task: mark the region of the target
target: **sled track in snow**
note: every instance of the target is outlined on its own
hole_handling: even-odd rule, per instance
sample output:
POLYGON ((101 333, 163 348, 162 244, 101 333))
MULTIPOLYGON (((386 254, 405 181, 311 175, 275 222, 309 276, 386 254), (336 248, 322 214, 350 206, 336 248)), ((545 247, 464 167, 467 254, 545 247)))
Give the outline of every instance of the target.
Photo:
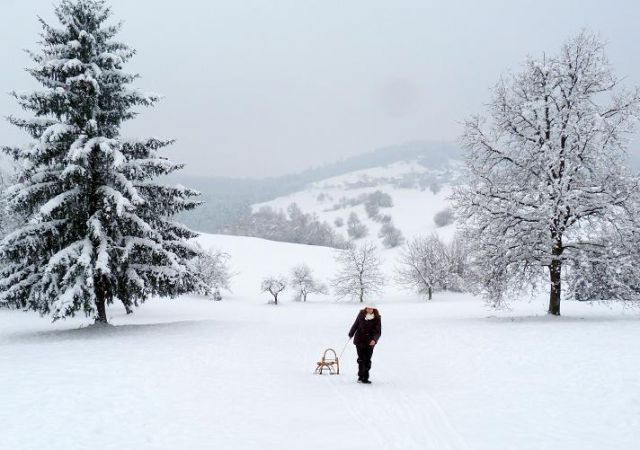
MULTIPOLYGON (((447 450, 469 450, 468 446, 452 425, 445 412, 434 398, 423 392, 411 396, 394 382, 375 384, 368 386, 359 385, 347 377, 328 377, 328 381, 344 408, 355 421, 369 432, 381 449, 390 450, 418 449, 447 450), (383 388, 377 391, 377 386, 383 388)), ((383 380, 391 378, 382 367, 375 370, 380 375, 375 378, 383 380)))

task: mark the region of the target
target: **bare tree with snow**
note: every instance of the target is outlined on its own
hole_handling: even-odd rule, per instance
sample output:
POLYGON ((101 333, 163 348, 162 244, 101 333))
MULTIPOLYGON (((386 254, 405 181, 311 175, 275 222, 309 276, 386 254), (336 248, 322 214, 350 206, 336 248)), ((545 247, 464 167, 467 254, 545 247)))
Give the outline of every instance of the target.
POLYGON ((287 281, 285 277, 281 276, 273 276, 265 278, 262 282, 261 287, 261 292, 268 292, 273 296, 275 305, 279 304, 278 303, 278 295, 287 288, 287 281))
POLYGON ((457 232, 451 241, 444 245, 444 254, 448 275, 443 286, 443 290, 463 291, 467 290, 469 266, 469 252, 467 247, 457 232))
POLYGON ((378 237, 382 239, 382 243, 385 248, 393 248, 397 247, 403 243, 404 239, 402 233, 399 229, 394 226, 392 222, 385 222, 381 227, 379 232, 378 237))
POLYGON ((353 245, 346 249, 336 252, 336 261, 340 267, 338 272, 332 282, 332 286, 336 295, 338 298, 349 297, 353 299, 358 299, 361 303, 373 296, 381 293, 385 282, 384 277, 381 271, 381 262, 378 255, 378 250, 376 246, 373 242, 366 242, 359 246, 353 245))
POLYGON ((622 264, 628 264, 637 253, 638 229, 636 222, 638 182, 624 166, 626 139, 638 114, 640 97, 638 91, 618 89, 618 83, 605 56, 603 44, 596 36, 584 31, 564 44, 556 56, 528 60, 521 72, 502 77, 494 89, 486 118, 476 116, 466 121, 463 141, 466 148, 467 184, 457 189, 454 195, 460 225, 471 247, 477 272, 483 275, 484 291, 494 303, 502 301, 505 292, 539 284, 546 278, 549 288, 549 314, 559 315, 563 280, 567 269, 576 277, 596 260, 611 268, 610 275, 622 286, 626 282, 615 274, 622 264), (625 259, 616 258, 617 253, 631 256, 625 259))
POLYGON ((308 295, 316 293, 321 294, 327 294, 328 290, 326 285, 318 281, 314 278, 312 270, 306 264, 301 264, 293 267, 291 274, 291 285, 296 291, 296 297, 300 300, 306 302, 308 295))
POLYGON ((250 212, 230 230, 235 234, 260 237, 272 240, 327 246, 338 248, 344 248, 347 244, 346 240, 338 234, 334 230, 328 222, 321 222, 316 214, 304 214, 297 204, 293 203, 288 206, 286 215, 283 211, 275 210, 268 206, 262 206, 257 212, 250 212))
POLYGON ((447 285, 450 275, 445 244, 434 234, 427 237, 417 237, 406 243, 398 258, 399 265, 396 269, 396 283, 415 291, 431 300, 434 291, 447 285))
POLYGON ((434 215, 433 220, 437 227, 443 227, 449 225, 453 223, 455 219, 453 211, 449 208, 445 208, 434 215))
POLYGON ((358 216, 355 212, 351 212, 348 218, 347 223, 347 230, 348 236, 352 239, 356 240, 365 237, 368 233, 368 229, 366 225, 361 222, 358 216))
POLYGON ((198 292, 214 300, 222 300, 221 290, 230 291, 230 283, 232 275, 229 265, 231 257, 229 254, 217 249, 210 249, 206 250, 202 250, 201 254, 194 260, 195 270, 203 282, 202 287, 198 292))

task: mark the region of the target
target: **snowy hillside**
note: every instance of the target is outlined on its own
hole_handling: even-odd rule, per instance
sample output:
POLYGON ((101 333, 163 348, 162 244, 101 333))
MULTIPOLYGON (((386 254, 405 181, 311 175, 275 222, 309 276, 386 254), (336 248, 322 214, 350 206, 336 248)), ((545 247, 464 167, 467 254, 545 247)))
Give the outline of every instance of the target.
POLYGON ((253 205, 254 212, 265 206, 285 211, 290 204, 296 203, 304 213, 312 213, 333 226, 336 231, 348 240, 347 225, 349 217, 353 212, 367 228, 366 239, 379 239, 380 230, 384 223, 383 216, 387 216, 395 227, 399 229, 405 238, 437 232, 445 241, 453 235, 455 226, 449 225, 439 226, 436 222, 436 214, 446 212, 449 206, 447 198, 451 193, 451 185, 459 179, 458 165, 453 161, 441 168, 433 169, 415 162, 399 161, 390 165, 357 171, 313 183, 303 190, 271 201, 253 205), (378 208, 378 217, 373 216, 367 209, 368 196, 381 191, 389 196, 392 206, 382 206, 378 208))
POLYGON ((487 450, 592 449, 625 450, 635 448, 640 437, 640 356, 634 343, 640 339, 639 312, 566 301, 563 318, 546 316, 543 301, 515 303, 513 311, 488 311, 477 298, 459 294, 441 294, 430 303, 394 290, 379 299, 384 333, 373 355, 372 386, 356 384, 355 350, 347 345, 340 376, 312 375, 315 363, 326 346, 341 351, 359 304, 315 296, 306 303, 294 302, 286 295, 279 306, 267 304, 268 298, 259 292, 259 281, 266 273, 285 273, 300 260, 309 264, 322 279, 334 272, 332 249, 229 236, 203 235, 200 243, 230 252, 236 276, 232 283, 233 292, 220 303, 188 295, 175 300, 151 300, 128 316, 118 304, 107 310, 114 328, 78 328, 92 321, 82 317, 54 323, 20 311, 0 310, 0 422, 3 428, 1 448, 67 450, 88 448, 103 449, 310 449, 328 447, 341 450, 380 449, 487 450))
POLYGON ((167 179, 172 183, 177 183, 191 187, 201 192, 204 205, 196 209, 179 215, 180 221, 194 229, 215 234, 228 233, 250 210, 250 204, 264 202, 302 190, 311 183, 366 169, 389 165, 399 161, 418 161, 428 167, 437 168, 446 166, 451 159, 460 159, 462 150, 457 145, 445 142, 423 141, 413 141, 381 148, 299 172, 279 176, 263 178, 233 178, 231 173, 229 177, 191 176, 181 172, 169 175, 167 179))
MULTIPOLYGON (((289 276, 290 271, 296 264, 305 263, 313 270, 316 277, 324 281, 328 280, 333 275, 334 267, 333 258, 334 250, 330 248, 269 241, 257 238, 235 236, 202 234, 198 239, 203 247, 219 249, 231 255, 231 272, 235 274, 231 280, 231 292, 225 295, 225 299, 236 299, 263 304, 268 300, 268 295, 259 294, 261 280, 267 276, 274 275, 282 275, 289 276)), ((286 290, 283 298, 288 299, 286 290)))

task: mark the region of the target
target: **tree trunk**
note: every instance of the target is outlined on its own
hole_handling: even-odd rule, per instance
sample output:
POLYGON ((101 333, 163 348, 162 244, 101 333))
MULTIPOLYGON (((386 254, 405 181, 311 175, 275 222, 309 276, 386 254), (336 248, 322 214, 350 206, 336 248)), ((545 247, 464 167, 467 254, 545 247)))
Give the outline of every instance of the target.
POLYGON ((104 324, 104 325, 108 324, 106 313, 106 301, 103 295, 99 295, 96 299, 97 315, 95 319, 95 324, 104 324))
MULTIPOLYGON (((89 218, 98 210, 98 201, 97 188, 98 184, 97 155, 100 151, 99 145, 94 145, 91 152, 89 161, 90 173, 90 189, 87 201, 89 206, 89 218)), ((95 300, 97 312, 95 319, 95 324, 107 325, 108 323, 106 312, 106 302, 107 298, 102 279, 98 276, 94 281, 95 300)))
POLYGON ((276 294, 274 294, 274 297, 275 305, 279 304, 278 303, 278 298, 277 300, 278 295, 276 294))
POLYGON ((428 300, 432 300, 432 288, 430 285, 428 288, 428 300))
POLYGON ((360 293, 360 298, 359 296, 360 303, 363 303, 364 301, 364 292, 361 288, 360 293))
POLYGON ((561 260, 553 260, 549 268, 550 278, 550 296, 548 313, 552 315, 559 316, 560 314, 561 290, 561 260))
POLYGON ((133 308, 132 310, 131 304, 124 301, 122 302, 125 308, 127 316, 128 315, 133 313, 133 308))

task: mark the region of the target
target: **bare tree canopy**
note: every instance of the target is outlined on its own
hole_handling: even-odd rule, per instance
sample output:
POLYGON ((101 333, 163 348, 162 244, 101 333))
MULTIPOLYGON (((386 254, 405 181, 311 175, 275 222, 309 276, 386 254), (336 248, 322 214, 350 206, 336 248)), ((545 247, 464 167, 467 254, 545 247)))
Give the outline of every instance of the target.
POLYGON ((427 237, 419 236, 406 243, 398 258, 399 265, 396 269, 396 280, 398 284, 425 296, 431 301, 434 290, 462 290, 463 278, 467 263, 467 255, 465 249, 456 237, 449 245, 442 242, 436 233, 427 237))
POLYGON ((230 281, 233 275, 230 270, 229 263, 231 257, 229 254, 217 249, 208 249, 203 251, 195 260, 194 264, 196 273, 199 275, 203 282, 199 293, 207 296, 215 300, 222 300, 221 290, 230 291, 230 281))
POLYGON ((619 268, 632 262, 637 240, 636 220, 638 181, 625 167, 626 136, 631 131, 639 109, 639 92, 621 90, 606 58, 602 42, 591 33, 584 31, 564 44, 556 56, 528 60, 521 72, 502 77, 495 87, 486 118, 477 116, 466 121, 463 141, 467 150, 466 161, 468 184, 457 189, 454 195, 458 216, 466 238, 473 247, 473 258, 481 274, 485 292, 493 302, 501 302, 507 289, 518 289, 548 279, 550 293, 549 314, 560 315, 561 283, 568 269, 575 280, 584 268, 596 260, 619 268))
POLYGON ((261 292, 267 292, 273 296, 275 305, 279 304, 278 303, 278 296, 281 292, 285 290, 287 286, 287 281, 285 277, 281 276, 273 276, 265 278, 262 282, 261 287, 261 292))
POLYGON ((347 231, 349 238, 355 240, 360 239, 364 237, 368 234, 368 229, 366 225, 361 222, 358 216, 355 212, 351 212, 348 218, 347 223, 347 231))
POLYGON ((291 278, 291 284, 296 290, 296 297, 300 300, 306 302, 309 294, 319 293, 320 294, 327 294, 328 290, 326 285, 318 281, 314 278, 312 270, 306 264, 299 264, 292 269, 291 278))
POLYGON ((384 278, 380 268, 381 264, 378 254, 378 250, 375 244, 371 242, 366 242, 359 246, 353 245, 347 249, 338 251, 336 255, 336 261, 340 266, 339 272, 333 280, 332 285, 335 293, 338 298, 350 297, 353 299, 358 299, 361 303, 375 295, 379 295, 382 291, 384 284, 384 278))

